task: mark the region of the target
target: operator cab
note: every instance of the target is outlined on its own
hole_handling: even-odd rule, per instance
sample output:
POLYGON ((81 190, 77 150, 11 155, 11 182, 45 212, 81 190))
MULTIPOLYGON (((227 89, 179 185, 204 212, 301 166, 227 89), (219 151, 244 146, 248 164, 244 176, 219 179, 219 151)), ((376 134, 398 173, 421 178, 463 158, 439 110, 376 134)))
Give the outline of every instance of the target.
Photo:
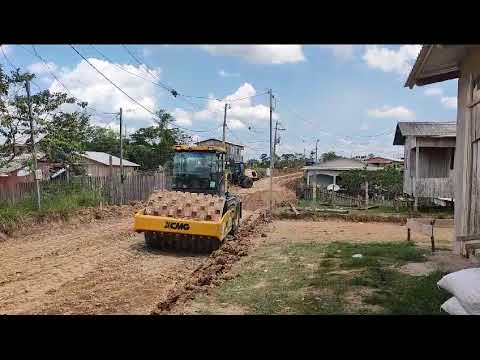
POLYGON ((192 146, 182 145, 175 148, 176 151, 173 160, 173 169, 172 190, 176 191, 212 194, 223 196, 225 194, 224 165, 225 152, 222 148, 207 146, 192 146))

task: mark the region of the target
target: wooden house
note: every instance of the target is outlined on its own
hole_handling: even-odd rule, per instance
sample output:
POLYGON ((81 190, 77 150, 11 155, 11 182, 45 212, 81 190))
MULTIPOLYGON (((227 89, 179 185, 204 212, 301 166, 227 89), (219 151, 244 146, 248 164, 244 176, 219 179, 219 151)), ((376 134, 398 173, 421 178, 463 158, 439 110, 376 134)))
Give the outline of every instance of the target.
POLYGON ((403 166, 403 161, 401 160, 385 158, 386 157, 381 157, 375 156, 377 157, 372 157, 365 160, 368 165, 380 168, 391 167, 402 168, 403 166))
MULTIPOLYGON (((29 183, 34 181, 34 176, 28 165, 31 161, 33 155, 29 153, 22 153, 15 156, 12 160, 7 163, 5 159, 0 159, 0 163, 6 162, 5 163, 0 169, 0 187, 12 187, 21 183, 29 183)), ((38 169, 41 169, 43 179, 48 179, 50 170, 52 165, 45 157, 43 153, 36 153, 38 169)))
MULTIPOLYGON (((120 158, 103 152, 86 151, 86 152, 80 155, 83 159, 79 162, 85 169, 85 171, 88 176, 101 177, 109 176, 111 170, 113 175, 120 174, 120 158), (110 156, 112 160, 111 169, 110 168, 110 156)), ((127 176, 133 174, 141 165, 134 163, 124 159, 123 158, 122 163, 124 170, 124 175, 127 176)))
POLYGON ((480 237, 480 45, 424 45, 419 54, 404 86, 411 88, 440 82, 452 79, 458 79, 456 138, 454 188, 455 212, 455 233, 454 250, 459 253, 465 251, 465 243, 469 238, 480 237))
POLYGON ((326 188, 328 185, 337 183, 337 179, 341 177, 342 173, 349 170, 362 169, 373 170, 377 170, 380 168, 369 166, 363 161, 352 159, 342 159, 329 160, 316 165, 307 166, 303 167, 304 175, 305 176, 307 185, 315 185, 322 188, 326 188))
POLYGON ((415 207, 418 207, 418 200, 422 199, 453 198, 455 140, 456 130, 456 122, 401 122, 397 124, 393 145, 404 145, 404 176, 403 189, 404 193, 411 195, 415 197, 415 207))
MULTIPOLYGON (((226 146, 227 155, 227 159, 230 161, 237 162, 242 162, 243 160, 243 152, 244 146, 227 142, 225 142, 226 146)), ((211 138, 212 139, 203 140, 196 143, 197 145, 208 146, 223 146, 223 144, 222 140, 211 138)))

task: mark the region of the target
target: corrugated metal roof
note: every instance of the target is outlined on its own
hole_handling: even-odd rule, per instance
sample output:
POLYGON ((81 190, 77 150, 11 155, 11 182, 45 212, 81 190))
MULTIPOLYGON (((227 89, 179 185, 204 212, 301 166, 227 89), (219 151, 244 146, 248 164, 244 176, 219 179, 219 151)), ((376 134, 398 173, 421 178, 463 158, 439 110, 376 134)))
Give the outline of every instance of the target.
POLYGON ((345 170, 360 169, 365 168, 366 165, 367 164, 359 160, 351 159, 337 159, 335 160, 327 161, 317 165, 306 166, 302 168, 305 170, 345 170))
MULTIPOLYGON (((105 165, 109 165, 109 160, 110 154, 102 152, 88 151, 87 150, 84 154, 80 154, 81 156, 94 161, 101 163, 105 165)), ((123 166, 132 167, 139 167, 140 165, 129 161, 124 159, 123 158, 122 164, 123 162, 123 166)), ((120 166, 120 158, 117 157, 112 155, 112 165, 115 166, 120 166)))
MULTIPOLYGON (((213 138, 209 138, 211 139, 208 139, 196 142, 197 145, 202 144, 209 141, 215 141, 221 144, 223 143, 222 140, 217 139, 213 138)), ((245 147, 242 145, 236 144, 226 141, 225 142, 225 143, 231 145, 243 148, 245 147)))
POLYGON ((404 86, 412 89, 415 85, 420 86, 457 78, 459 77, 459 64, 472 48, 479 46, 477 45, 424 45, 421 50, 412 69, 404 86))
MULTIPOLYGON (((10 173, 14 171, 23 169, 27 164, 30 159, 31 161, 32 155, 28 153, 18 154, 12 161, 0 168, 0 174, 6 174, 10 173)), ((37 152, 36 154, 37 160, 38 160, 42 159, 45 155, 41 152, 37 152)), ((8 160, 8 156, 7 158, 0 158, 0 164, 4 161, 8 160)))
POLYGON ((456 137, 456 122, 400 122, 397 125, 393 145, 405 145, 405 136, 441 137, 456 137))

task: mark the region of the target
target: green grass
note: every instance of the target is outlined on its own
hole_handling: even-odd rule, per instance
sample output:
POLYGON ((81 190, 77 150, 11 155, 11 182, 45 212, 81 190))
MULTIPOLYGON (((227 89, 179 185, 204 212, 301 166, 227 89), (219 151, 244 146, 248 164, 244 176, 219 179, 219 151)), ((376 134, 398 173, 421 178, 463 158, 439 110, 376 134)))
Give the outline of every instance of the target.
MULTIPOLYGON (((443 274, 436 272, 427 276, 414 277, 394 270, 399 266, 408 262, 424 261, 426 251, 406 242, 355 244, 342 242, 327 244, 301 243, 267 247, 260 252, 246 258, 236 265, 237 276, 221 285, 213 291, 214 303, 225 303, 241 307, 249 314, 347 314, 440 314, 440 305, 448 298, 448 294, 438 289, 436 283, 443 274), (361 297, 360 305, 349 300, 352 293, 361 297), (364 257, 357 259, 351 256, 360 252, 364 257)), ((206 301, 206 297, 200 297, 199 302, 206 301)), ((213 311, 206 308, 205 313, 213 311)))
POLYGON ((41 210, 37 210, 36 203, 36 197, 30 197, 15 204, 0 203, 0 230, 9 234, 14 229, 17 223, 28 217, 32 217, 41 218, 53 214, 66 217, 74 210, 84 207, 95 206, 99 204, 102 200, 101 194, 97 191, 86 189, 82 189, 79 185, 73 184, 66 186, 59 186, 55 184, 49 184, 42 187, 41 210))
POLYGON ((350 284, 354 286, 364 286, 376 289, 375 292, 364 300, 366 304, 382 306, 385 314, 401 315, 406 314, 416 315, 433 314, 441 314, 439 310, 441 304, 449 298, 449 294, 445 291, 437 288, 435 284, 446 274, 437 271, 426 276, 413 277, 394 270, 377 267, 368 268, 362 275, 351 280, 350 284))
POLYGON ((375 243, 357 244, 342 242, 334 242, 328 245, 326 249, 326 258, 339 257, 343 259, 344 264, 353 264, 358 263, 359 266, 363 264, 365 266, 370 265, 374 265, 378 262, 401 265, 406 262, 418 262, 425 261, 425 255, 428 250, 417 248, 413 242, 400 241, 402 242, 375 243), (362 258, 351 258, 355 254, 362 254, 362 258))

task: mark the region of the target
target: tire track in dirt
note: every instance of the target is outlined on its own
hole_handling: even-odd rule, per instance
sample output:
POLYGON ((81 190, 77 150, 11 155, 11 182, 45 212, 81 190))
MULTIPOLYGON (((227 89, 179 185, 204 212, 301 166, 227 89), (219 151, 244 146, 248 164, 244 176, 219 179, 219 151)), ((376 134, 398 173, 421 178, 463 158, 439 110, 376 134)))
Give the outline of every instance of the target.
POLYGON ((21 238, 13 238, 6 242, 0 244, 0 314, 21 314, 44 313, 62 314, 148 313, 162 294, 163 289, 173 286, 178 279, 188 275, 202 261, 202 257, 181 257, 160 253, 150 253, 144 249, 143 236, 132 231, 133 212, 131 216, 97 222, 80 226, 65 224, 61 236, 52 236, 50 229, 21 238))
MULTIPOLYGON (((148 314, 159 303, 168 301, 169 294, 189 284, 193 284, 188 296, 194 296, 196 287, 214 286, 233 263, 246 254, 249 246, 249 234, 259 229, 252 226, 243 226, 237 240, 228 242, 220 249, 209 257, 203 256, 184 256, 168 253, 148 251, 145 247, 143 235, 132 232, 134 209, 127 206, 103 209, 105 217, 95 209, 94 217, 88 210, 68 222, 59 221, 25 226, 17 231, 15 235, 0 244, 0 314, 148 314)), ((264 179, 255 183, 253 189, 241 189, 238 193, 247 198, 268 189, 269 179, 264 179)), ((275 184, 280 184, 296 174, 274 178, 275 184)), ((244 216, 249 217, 254 213, 247 208, 244 216)), ((280 187, 277 192, 284 193, 285 189, 280 187)))
MULTIPOLYGON (((210 288, 220 285, 224 281, 229 279, 228 272, 241 257, 248 255, 248 251, 251 246, 251 238, 264 230, 270 221, 265 215, 265 211, 268 201, 264 194, 269 192, 269 177, 256 182, 253 188, 245 189, 236 188, 234 192, 240 195, 243 203, 247 203, 245 219, 242 223, 238 234, 225 242, 202 263, 194 270, 190 276, 169 290, 165 299, 159 302, 151 313, 155 315, 170 313, 179 305, 193 300, 197 294, 208 292, 210 288), (257 202, 259 194, 261 202, 257 202)), ((274 193, 281 202, 291 200, 292 192, 283 185, 300 177, 302 173, 294 173, 274 178, 274 193)), ((293 193, 294 201, 296 195, 293 193)))

